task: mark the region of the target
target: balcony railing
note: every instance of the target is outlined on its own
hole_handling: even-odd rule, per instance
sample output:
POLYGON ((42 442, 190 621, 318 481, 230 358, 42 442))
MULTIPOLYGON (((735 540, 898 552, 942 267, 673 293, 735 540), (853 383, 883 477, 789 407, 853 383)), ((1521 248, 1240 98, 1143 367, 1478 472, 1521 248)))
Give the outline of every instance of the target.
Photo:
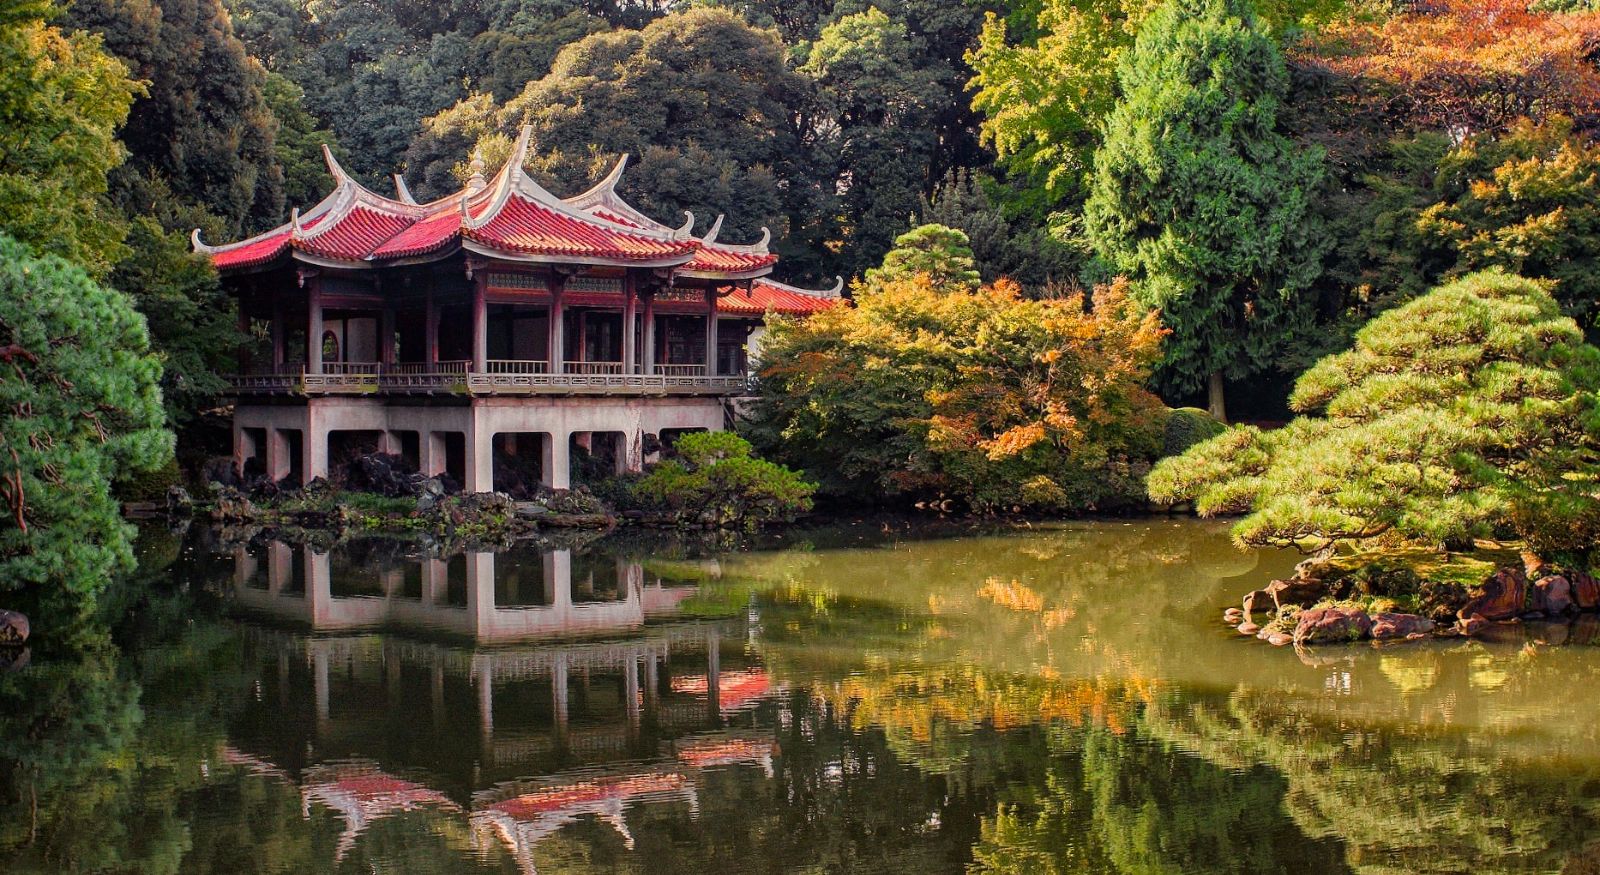
POLYGON ((489 360, 482 371, 475 370, 470 361, 447 361, 432 363, 396 363, 324 362, 321 374, 308 373, 305 363, 269 365, 230 378, 235 390, 244 393, 345 394, 387 393, 416 394, 734 394, 747 390, 749 382, 745 375, 707 376, 705 365, 656 365, 650 374, 624 372, 621 362, 565 362, 563 374, 550 374, 548 362, 541 360, 489 360))

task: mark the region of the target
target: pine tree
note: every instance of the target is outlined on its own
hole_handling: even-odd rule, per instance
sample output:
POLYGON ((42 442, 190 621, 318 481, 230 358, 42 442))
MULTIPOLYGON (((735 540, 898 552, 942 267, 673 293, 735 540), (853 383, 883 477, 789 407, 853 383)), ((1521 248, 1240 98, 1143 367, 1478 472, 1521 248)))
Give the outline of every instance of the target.
POLYGON ((1357 334, 1354 349, 1325 358, 1299 379, 1290 403, 1305 414, 1278 431, 1239 426, 1160 464, 1149 476, 1150 496, 1161 502, 1193 500, 1201 514, 1249 513, 1234 529, 1236 538, 1249 545, 1328 544, 1386 538, 1446 547, 1511 528, 1538 550, 1591 551, 1600 538, 1600 348, 1583 343, 1581 330, 1548 293, 1549 282, 1516 277, 1495 270, 1463 277, 1372 320, 1357 334))
POLYGON ((0 573, 0 591, 19 593, 29 602, 73 606, 80 597, 98 591, 113 573, 133 568, 132 532, 110 490, 113 479, 160 466, 172 457, 172 436, 163 427, 159 361, 150 352, 145 323, 122 294, 94 282, 81 268, 55 256, 38 257, 16 241, 0 234, 0 422, 0 573))

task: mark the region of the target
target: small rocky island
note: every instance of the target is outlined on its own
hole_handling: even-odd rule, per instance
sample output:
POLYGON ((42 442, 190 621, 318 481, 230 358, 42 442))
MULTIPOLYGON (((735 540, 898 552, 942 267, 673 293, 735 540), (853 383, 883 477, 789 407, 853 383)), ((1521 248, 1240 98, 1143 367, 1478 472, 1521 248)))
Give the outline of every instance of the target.
POLYGON ((1317 556, 1298 564, 1293 575, 1246 594, 1240 607, 1225 610, 1223 621, 1243 635, 1253 636, 1277 646, 1403 640, 1478 635, 1492 624, 1567 617, 1576 613, 1600 610, 1600 582, 1586 569, 1560 567, 1525 552, 1502 564, 1508 550, 1458 557, 1430 566, 1394 560, 1365 562, 1361 558, 1317 556), (1476 584, 1462 582, 1487 569, 1476 584))

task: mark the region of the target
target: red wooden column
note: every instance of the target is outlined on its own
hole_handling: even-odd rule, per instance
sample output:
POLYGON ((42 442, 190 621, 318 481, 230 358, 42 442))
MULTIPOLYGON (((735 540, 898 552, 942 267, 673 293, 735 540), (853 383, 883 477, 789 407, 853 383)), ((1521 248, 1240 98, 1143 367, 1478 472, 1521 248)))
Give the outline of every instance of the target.
POLYGON ((284 364, 285 358, 285 320, 281 296, 275 294, 272 306, 272 322, 271 331, 272 361, 273 365, 278 366, 284 364))
POLYGON ((641 373, 647 375, 655 374, 656 352, 656 321, 654 309, 655 295, 655 289, 644 290, 643 297, 644 308, 642 317, 643 331, 641 373))
POLYGON ((551 300, 548 324, 549 335, 547 345, 549 357, 549 370, 551 374, 560 374, 564 372, 564 296, 566 276, 558 270, 552 273, 550 283, 551 300))
POLYGON ((481 274, 473 280, 472 301, 472 313, 473 335, 472 347, 473 357, 473 371, 477 373, 487 373, 487 317, 486 276, 481 274))
POLYGON ((425 362, 431 365, 438 363, 438 343, 439 313, 433 290, 429 288, 426 293, 425 306, 425 362))
POLYGON ((707 290, 708 313, 706 319, 706 376, 712 377, 717 375, 717 356, 718 336, 717 313, 717 290, 714 286, 707 290))
POLYGON ((627 271, 624 278, 623 285, 622 348, 623 374, 631 374, 635 373, 636 357, 636 321, 637 317, 636 278, 632 271, 627 271))
MULTIPOLYGON (((307 372, 318 376, 323 373, 323 341, 324 325, 320 281, 320 277, 312 276, 305 280, 308 291, 308 315, 306 348, 307 352, 307 372)), ((309 445, 310 439, 309 433, 306 438, 309 445)))

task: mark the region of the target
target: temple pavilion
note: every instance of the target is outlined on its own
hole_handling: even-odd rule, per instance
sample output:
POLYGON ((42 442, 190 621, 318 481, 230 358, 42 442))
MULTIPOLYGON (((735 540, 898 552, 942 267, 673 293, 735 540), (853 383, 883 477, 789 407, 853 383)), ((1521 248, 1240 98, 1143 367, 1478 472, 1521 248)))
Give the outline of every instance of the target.
POLYGON ((477 158, 465 188, 438 200, 418 204, 398 174, 393 198, 368 190, 342 169, 326 146, 323 153, 336 186, 325 199, 274 230, 235 243, 211 247, 194 234, 194 249, 211 257, 238 306, 241 327, 262 337, 261 352, 243 359, 235 376, 234 455, 242 471, 302 482, 330 474, 330 461, 374 449, 403 455, 426 474, 450 474, 468 491, 488 491, 532 470, 545 487, 568 488, 575 447, 620 470, 633 470, 682 431, 723 429, 738 397, 748 392, 748 372, 768 313, 805 316, 838 303, 842 282, 825 291, 804 290, 768 279, 777 260, 765 229, 759 242, 738 245, 720 240, 721 216, 702 237, 692 235, 692 214, 677 228, 662 224, 629 205, 616 191, 628 158, 588 191, 562 200, 523 171, 531 130, 524 128, 507 163, 490 179, 477 158))

